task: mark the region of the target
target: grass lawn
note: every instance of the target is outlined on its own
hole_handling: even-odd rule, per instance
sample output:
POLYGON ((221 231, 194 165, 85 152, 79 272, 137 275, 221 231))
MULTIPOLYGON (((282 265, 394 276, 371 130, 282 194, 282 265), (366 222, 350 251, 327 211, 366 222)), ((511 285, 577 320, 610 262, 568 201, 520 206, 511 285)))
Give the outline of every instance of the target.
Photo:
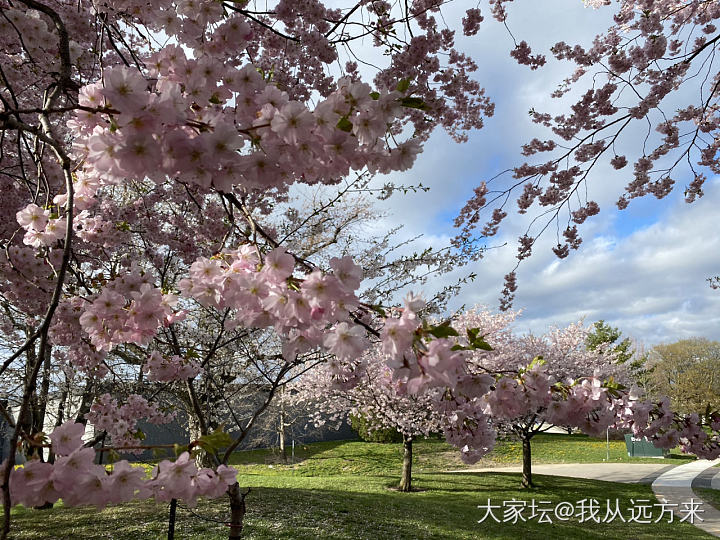
MULTIPOLYGON (((354 442, 331 442, 296 447, 296 457, 303 460, 301 464, 287 466, 270 463, 272 456, 268 451, 241 452, 234 457, 241 485, 252 489, 247 501, 245 537, 251 539, 400 539, 433 538, 439 539, 612 538, 634 539, 711 538, 707 534, 687 523, 638 524, 615 521, 611 523, 579 523, 577 517, 561 522, 551 513, 552 523, 538 523, 537 518, 516 524, 496 522, 490 519, 478 524, 485 513, 477 505, 500 505, 513 499, 530 502, 533 498, 543 508, 553 508, 560 502, 578 503, 581 499, 596 499, 600 504, 599 520, 604 521, 606 501, 618 499, 620 508, 627 520, 634 500, 656 501, 649 486, 632 485, 536 475, 537 488, 530 490, 519 489, 519 474, 497 473, 471 473, 449 474, 440 471, 458 467, 454 460, 448 460, 449 447, 443 442, 431 440, 416 443, 415 486, 420 490, 413 493, 400 493, 389 489, 398 483, 401 445, 354 442)), ((150 502, 136 502, 98 511, 91 507, 63 508, 61 504, 50 510, 14 509, 14 539, 142 539, 165 538, 167 505, 150 502)), ((226 539, 227 527, 217 522, 225 519, 226 499, 202 501, 195 510, 179 507, 176 539, 226 539)), ((537 462, 577 461, 584 442, 592 450, 596 443, 580 436, 543 435, 535 446, 537 462)), ((500 445, 498 464, 516 463, 520 456, 512 445, 500 445)), ((604 447, 601 456, 594 450, 583 453, 584 461, 600 461, 604 456, 604 447)), ((502 508, 493 512, 503 521, 502 508)), ((616 450, 611 456, 621 460, 623 456, 616 450)))
MULTIPOLYGON (((240 479, 242 484, 253 488, 247 500, 246 537, 250 539, 292 538, 297 539, 415 539, 419 538, 458 539, 490 538, 495 539, 602 539, 634 539, 712 538, 690 524, 664 523, 645 525, 621 522, 581 524, 575 520, 540 524, 536 522, 514 524, 489 521, 477 522, 485 513, 476 507, 486 503, 489 497, 494 505, 510 499, 542 500, 545 506, 553 506, 561 501, 576 502, 584 498, 596 498, 604 508, 606 499, 619 499, 622 510, 631 507, 630 499, 653 499, 650 487, 544 476, 537 476, 539 488, 531 491, 518 489, 519 477, 515 474, 489 473, 463 474, 425 474, 416 476, 416 484, 423 491, 406 494, 387 490, 395 481, 395 477, 343 475, 322 477, 243 475, 240 479)), ((98 512, 91 508, 69 509, 61 507, 44 511, 18 509, 15 513, 15 539, 157 539, 164 534, 167 506, 150 503, 134 503, 98 512)), ((228 532, 223 525, 201 519, 181 508, 178 512, 177 539, 222 539, 228 532)), ((207 519, 221 519, 225 504, 218 501, 201 503, 194 511, 207 519)))
POLYGON ((694 488, 693 491, 700 497, 704 500, 709 503, 717 509, 720 510, 720 490, 708 488, 694 488))
MULTIPOLYGON (((580 434, 567 435, 546 433, 535 436, 531 442, 531 446, 534 464, 549 463, 592 463, 597 462, 660 463, 677 464, 695 459, 695 457, 682 454, 678 451, 671 453, 669 457, 664 459, 654 458, 633 458, 628 456, 624 440, 609 440, 609 461, 607 461, 607 440, 591 438, 586 435, 580 434)), ((522 450, 521 443, 516 441, 501 441, 491 453, 473 467, 487 467, 519 464, 522 460, 522 450)))
MULTIPOLYGON (((334 441, 295 446, 296 466, 282 464, 276 455, 267 449, 235 453, 232 463, 247 472, 264 472, 268 474, 283 474, 289 471, 301 471, 305 475, 322 475, 340 472, 346 474, 374 474, 393 470, 399 466, 401 444, 370 444, 359 441, 334 441)), ((471 466, 465 464, 460 460, 458 451, 442 440, 430 439, 415 442, 413 446, 416 459, 416 471, 421 472, 435 472, 476 468, 508 466, 522 463, 522 452, 521 443, 514 441, 499 441, 495 449, 482 460, 471 466)), ((552 463, 587 463, 604 462, 606 458, 606 440, 588 438, 586 435, 538 434, 532 441, 533 464, 552 463)), ((610 440, 610 462, 679 464, 696 458, 678 453, 673 453, 666 459, 628 457, 625 442, 610 440)))

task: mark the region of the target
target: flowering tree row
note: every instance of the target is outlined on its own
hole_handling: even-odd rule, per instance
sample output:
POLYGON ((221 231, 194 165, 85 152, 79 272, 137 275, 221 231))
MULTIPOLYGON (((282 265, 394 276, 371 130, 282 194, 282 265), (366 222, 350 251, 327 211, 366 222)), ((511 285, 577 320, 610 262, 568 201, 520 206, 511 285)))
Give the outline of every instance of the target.
MULTIPOLYGON (((460 142, 494 109, 472 74, 477 64, 454 46, 455 32, 441 26, 441 1, 421 0, 394 5, 381 1, 362 1, 341 9, 310 1, 281 0, 261 9, 248 2, 111 0, 79 3, 62 0, 0 0, 0 153, 2 182, 0 285, 4 336, 0 381, 13 404, 0 410, 12 430, 11 447, 52 448, 47 463, 39 451, 32 462, 16 470, 14 453, 3 463, 0 484, 4 510, 3 539, 9 536, 13 504, 41 505, 62 498, 67 504, 114 504, 134 497, 193 502, 198 496, 229 495, 229 537, 240 537, 245 496, 226 463, 287 379, 333 354, 333 377, 348 389, 358 381, 365 365, 357 360, 371 346, 378 347, 390 371, 413 396, 438 388, 445 435, 472 461, 488 450, 495 436, 486 416, 478 414, 484 397, 495 385, 495 369, 475 371, 469 357, 482 343, 477 332, 458 343, 450 325, 423 322, 423 303, 413 296, 395 316, 358 296, 363 274, 349 252, 323 258, 304 254, 293 238, 308 222, 301 220, 285 234, 273 224, 273 211, 293 201, 292 185, 335 186, 345 179, 408 170, 434 128, 440 126, 460 142), (143 478, 124 461, 114 463, 112 474, 94 463, 94 453, 142 451, 139 421, 167 422, 178 408, 188 414, 195 433, 176 461, 162 461, 150 478, 143 478), (60 415, 48 442, 43 435, 46 400, 55 386, 79 397, 74 422, 60 415), (361 78, 357 45, 365 38, 388 54, 370 84, 361 78), (248 418, 233 414, 239 388, 263 390, 248 418), (82 444, 78 422, 94 424, 98 436, 82 444), (235 427, 231 435, 220 428, 229 418, 235 427)), ((692 450, 707 456, 717 451, 717 440, 698 427, 709 418, 676 419, 664 405, 644 404, 593 377, 564 389, 586 404, 582 417, 604 425, 604 408, 621 408, 636 430, 670 440, 684 436, 692 450)), ((468 36, 478 32, 480 10, 469 9, 458 23, 468 36)), ((460 258, 476 253, 468 242, 460 258)), ((539 375, 536 392, 544 391, 544 379, 539 375)))
POLYGON ((586 344, 590 329, 580 322, 552 330, 543 336, 514 335, 510 327, 518 312, 495 313, 477 308, 460 313, 451 323, 429 326, 416 315, 423 301, 410 296, 396 319, 385 320, 385 340, 363 355, 350 361, 355 376, 351 379, 342 375, 332 362, 308 373, 293 385, 292 401, 310 404, 315 423, 339 421, 349 415, 363 415, 375 429, 397 429, 403 436, 405 453, 400 488, 405 491, 411 490, 412 441, 415 437, 441 431, 460 450, 464 460, 472 463, 491 450, 498 432, 509 434, 520 440, 523 446, 523 486, 532 487, 531 440, 535 435, 553 426, 577 428, 595 437, 609 428, 632 429, 635 434, 651 436, 658 446, 671 449, 680 442, 684 450, 710 456, 720 455, 716 434, 711 437, 708 429, 717 430, 719 413, 706 414, 704 429, 699 415, 683 418, 670 412, 666 398, 657 403, 641 400, 637 387, 629 388, 631 378, 626 365, 618 361, 617 353, 608 347, 587 348, 586 344), (403 346, 405 363, 393 372, 387 363, 387 355, 399 354, 403 346), (409 355, 415 356, 417 364, 406 362, 409 355))

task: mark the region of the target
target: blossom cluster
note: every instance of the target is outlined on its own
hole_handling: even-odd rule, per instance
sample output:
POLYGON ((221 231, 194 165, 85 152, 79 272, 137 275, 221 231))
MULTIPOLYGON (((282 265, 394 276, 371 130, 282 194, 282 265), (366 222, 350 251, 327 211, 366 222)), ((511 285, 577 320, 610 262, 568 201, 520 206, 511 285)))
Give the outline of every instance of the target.
POLYGON ((345 78, 338 81, 337 89, 311 111, 302 102, 291 100, 287 93, 268 83, 251 63, 237 68, 209 55, 189 60, 181 47, 167 46, 152 58, 149 76, 158 79, 151 85, 140 71, 123 66, 105 70, 102 82, 85 86, 80 93, 80 102, 95 109, 95 115, 84 110, 77 112, 73 127, 80 135, 75 143, 77 158, 84 158, 85 168, 77 174, 83 185, 78 187, 78 196, 92 197, 99 185, 149 177, 160 183, 168 177, 228 192, 237 184, 246 190, 286 189, 293 181, 333 183, 351 171, 368 167, 381 172, 409 169, 421 148, 413 138, 390 149, 383 138, 389 126, 401 114, 403 94, 395 90, 375 93, 369 85, 345 78))
POLYGON ((41 208, 33 203, 32 203, 17 213, 17 221, 26 231, 23 241, 28 245, 37 248, 43 246, 49 246, 65 236, 66 228, 66 220, 56 217, 51 219, 49 210, 41 208))
POLYGON ((179 381, 195 377, 202 371, 200 364, 196 361, 192 359, 186 359, 176 355, 169 357, 165 357, 159 351, 154 351, 148 358, 143 367, 143 371, 148 373, 148 379, 152 381, 163 382, 179 381))
POLYGON ((202 305, 234 310, 234 315, 226 323, 226 327, 272 327, 284 338, 283 355, 288 360, 298 354, 322 345, 342 360, 357 358, 368 345, 366 332, 351 320, 350 313, 360 305, 354 292, 360 285, 363 271, 348 257, 330 259, 331 273, 313 270, 301 278, 294 277, 295 258, 283 248, 276 248, 265 254, 261 264, 258 252, 251 245, 245 245, 236 250, 228 251, 211 259, 204 258, 192 263, 189 276, 180 281, 178 286, 183 296, 194 299, 202 305))
MULTIPOLYGON (((118 401, 109 394, 102 394, 95 401, 86 416, 87 420, 93 425, 96 431, 105 431, 116 447, 128 447, 137 446, 139 441, 139 433, 137 425, 140 419, 144 419, 148 422, 154 424, 164 424, 170 422, 175 415, 163 413, 156 404, 148 402, 144 397, 134 394, 129 395, 123 405, 118 406, 118 401)), ((129 448, 122 452, 138 454, 142 451, 136 448, 129 448)))
POLYGON ((52 449, 57 457, 53 464, 33 459, 10 473, 10 494, 12 503, 33 507, 57 502, 61 497, 65 506, 94 505, 99 508, 136 499, 146 499, 152 497, 159 501, 167 501, 173 498, 181 498, 192 506, 198 497, 218 498, 235 482, 236 470, 220 464, 215 471, 209 468, 198 469, 187 451, 173 462, 165 460, 155 467, 151 476, 147 478, 142 467, 133 467, 125 460, 114 463, 110 472, 106 466, 95 464, 96 451, 83 445, 84 424, 67 422, 51 432, 52 449))
POLYGON ((619 425, 626 428, 631 428, 634 435, 650 438, 655 446, 666 449, 671 449, 679 445, 682 450, 706 459, 714 459, 720 456, 720 413, 716 412, 701 416, 696 413, 685 415, 678 415, 671 410, 669 398, 665 397, 657 401, 643 400, 639 392, 633 392, 622 396, 619 400, 618 407, 619 425))
POLYGON ((396 377, 406 381, 407 391, 415 395, 428 388, 446 386, 453 387, 466 373, 464 365, 465 356, 462 351, 453 350, 454 342, 447 339, 434 339, 425 344, 419 341, 423 321, 419 313, 425 306, 425 301, 409 292, 405 300, 405 306, 398 317, 387 317, 381 335, 383 352, 387 357, 387 363, 394 371, 396 377))
POLYGON ((80 326, 88 335, 93 346, 99 351, 108 351, 118 344, 123 343, 145 344, 155 335, 157 331, 173 314, 173 308, 177 300, 174 294, 164 294, 150 282, 151 278, 148 274, 142 272, 137 266, 108 283, 89 305, 85 307, 79 318, 80 326))

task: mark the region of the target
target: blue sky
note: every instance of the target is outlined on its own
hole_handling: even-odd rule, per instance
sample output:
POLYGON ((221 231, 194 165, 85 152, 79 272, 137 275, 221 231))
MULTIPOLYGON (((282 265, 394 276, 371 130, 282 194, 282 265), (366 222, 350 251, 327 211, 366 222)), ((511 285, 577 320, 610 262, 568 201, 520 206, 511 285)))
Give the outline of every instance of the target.
MULTIPOLYGON (((676 190, 663 201, 650 197, 633 200, 627 210, 620 212, 613 206, 628 180, 629 173, 598 165, 588 183, 589 198, 601 204, 601 214, 583 224, 584 245, 567 259, 559 262, 549 250, 555 235, 547 235, 518 272, 519 288, 514 306, 524 310, 516 326, 521 331, 543 332, 552 324, 564 325, 584 317, 587 323, 603 318, 647 346, 697 335, 720 340, 720 291, 710 290, 705 279, 720 272, 720 243, 717 232, 717 209, 720 205, 720 181, 711 177, 706 184, 706 197, 689 206, 682 201, 687 178, 678 177, 676 190)), ((434 134, 412 170, 390 178, 398 184, 423 184, 431 187, 431 192, 392 197, 384 207, 392 214, 378 228, 404 224, 404 235, 424 234, 421 244, 442 247, 455 233, 451 222, 479 182, 522 162, 520 146, 535 136, 547 139, 551 134, 528 121, 529 107, 551 112, 566 110, 570 100, 550 100, 549 93, 573 70, 571 64, 552 61, 536 72, 517 64, 508 56, 513 44, 505 29, 487 14, 478 36, 458 39, 460 48, 470 51, 481 67, 476 75, 496 104, 496 113, 466 144, 456 144, 442 131, 434 134)), ((535 51, 549 55, 548 47, 557 41, 587 44, 608 26, 612 13, 610 9, 585 9, 581 0, 545 0, 511 5, 509 26, 517 38, 527 40, 535 51)), ((480 262, 433 282, 434 287, 471 272, 479 274, 476 283, 466 288, 452 306, 482 304, 496 308, 503 275, 514 267, 517 237, 524 232, 528 217, 510 214, 493 244, 509 243, 507 247, 490 251, 480 262)), ((643 137, 642 129, 629 133, 619 148, 630 159, 641 149, 635 143, 643 137)), ((444 12, 449 25, 459 27, 463 1, 444 12)), ((510 180, 509 174, 496 182, 500 185, 510 180)))

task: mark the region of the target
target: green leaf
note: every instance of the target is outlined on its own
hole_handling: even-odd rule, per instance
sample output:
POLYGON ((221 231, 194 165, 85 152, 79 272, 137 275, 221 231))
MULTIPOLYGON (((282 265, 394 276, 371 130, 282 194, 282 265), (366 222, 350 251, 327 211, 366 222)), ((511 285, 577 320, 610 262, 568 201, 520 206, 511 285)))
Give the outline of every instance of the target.
POLYGON ((380 95, 378 92, 374 91, 369 94, 372 99, 374 100, 378 100, 380 96, 380 95))
POLYGON ((223 431, 223 426, 219 426, 213 433, 201 436, 196 444, 208 452, 213 452, 229 446, 233 443, 232 437, 227 433, 223 431))
POLYGON ((341 130, 347 132, 351 132, 353 127, 352 123, 349 121, 347 116, 343 116, 338 122, 336 127, 341 130))
POLYGON ((106 459, 106 463, 111 464, 112 464, 120 460, 120 454, 114 450, 111 450, 107 452, 106 459))
POLYGON ((541 355, 539 355, 534 357, 533 361, 529 364, 528 369, 531 369, 537 365, 543 365, 546 363, 544 359, 541 355))
POLYGON ((178 456, 184 452, 188 451, 188 445, 181 445, 176 443, 175 445, 174 443, 174 451, 176 456, 178 456))
POLYGON ((396 90, 402 93, 406 92, 408 89, 410 85, 410 81, 407 79, 403 79, 398 82, 398 83, 396 87, 396 90))
POLYGON ((480 336, 471 342, 471 344, 474 349, 478 349, 487 351, 491 351, 494 349, 485 341, 483 336, 480 336))
POLYGON ((439 325, 429 328, 428 332, 432 335, 437 338, 446 338, 459 335, 455 329, 451 327, 449 321, 447 321, 439 325))
POLYGON ((405 97, 400 100, 401 105, 405 107, 410 108, 422 110, 429 110, 429 108, 421 98, 417 97, 405 97))

